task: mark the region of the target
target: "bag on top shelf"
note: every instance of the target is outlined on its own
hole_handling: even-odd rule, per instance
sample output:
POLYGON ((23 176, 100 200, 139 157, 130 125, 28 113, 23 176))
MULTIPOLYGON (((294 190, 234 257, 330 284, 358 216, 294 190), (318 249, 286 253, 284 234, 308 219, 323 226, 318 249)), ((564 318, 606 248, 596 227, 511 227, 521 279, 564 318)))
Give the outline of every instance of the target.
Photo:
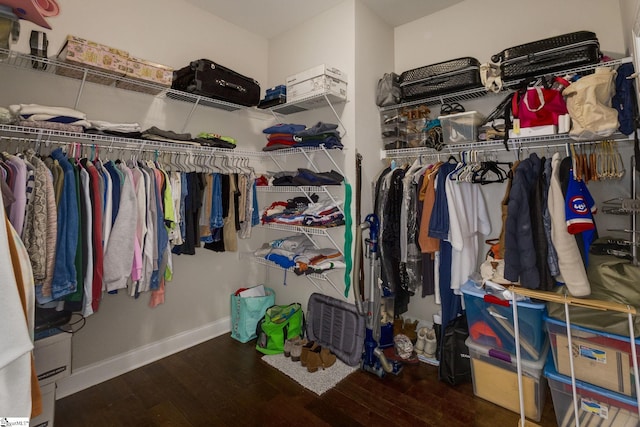
POLYGON ((192 62, 187 66, 175 71, 173 77, 172 89, 192 93, 243 106, 257 106, 260 100, 261 89, 257 81, 207 59, 199 59, 192 62))
POLYGON ((437 95, 484 87, 480 74, 480 64, 477 59, 470 57, 463 57, 404 71, 400 77, 400 84, 402 95, 402 100, 407 101, 425 98, 437 95))
POLYGON ((508 48, 492 56, 491 60, 495 63, 499 63, 502 70, 502 79, 506 82, 544 74, 549 74, 554 72, 591 64, 595 64, 599 62, 602 56, 599 47, 599 43, 595 33, 588 31, 578 31, 536 41, 508 48))

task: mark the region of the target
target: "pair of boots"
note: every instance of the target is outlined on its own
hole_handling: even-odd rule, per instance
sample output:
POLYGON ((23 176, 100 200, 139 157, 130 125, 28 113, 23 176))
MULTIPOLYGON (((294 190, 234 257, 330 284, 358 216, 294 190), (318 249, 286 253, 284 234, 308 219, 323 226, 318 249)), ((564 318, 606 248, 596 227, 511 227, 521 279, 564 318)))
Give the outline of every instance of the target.
POLYGON ((300 362, 303 367, 306 367, 308 372, 312 373, 317 371, 321 368, 326 369, 335 364, 337 358, 327 347, 323 347, 312 341, 302 344, 301 351, 300 362))
POLYGON ((284 353, 285 357, 291 357, 292 361, 297 362, 299 361, 303 367, 306 367, 308 372, 312 373, 318 371, 319 368, 325 369, 331 367, 336 361, 336 356, 327 348, 319 345, 313 341, 308 341, 297 337, 290 340, 286 340, 284 346, 284 353))
POLYGON ((431 359, 435 358, 436 354, 437 346, 437 338, 434 329, 425 327, 421 327, 417 334, 417 341, 414 348, 415 352, 419 355, 422 354, 426 357, 431 359))

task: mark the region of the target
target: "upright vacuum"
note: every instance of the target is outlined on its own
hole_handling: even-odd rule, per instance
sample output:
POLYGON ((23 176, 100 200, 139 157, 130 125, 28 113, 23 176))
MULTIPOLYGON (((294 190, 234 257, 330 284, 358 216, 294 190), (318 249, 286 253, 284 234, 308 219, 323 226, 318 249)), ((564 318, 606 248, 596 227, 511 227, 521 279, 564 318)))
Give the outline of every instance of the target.
MULTIPOLYGON (((379 273, 379 255, 378 248, 379 220, 375 214, 369 214, 356 230, 355 260, 359 258, 362 248, 362 231, 369 229, 369 238, 365 240, 366 256, 369 260, 369 295, 366 301, 362 300, 358 286, 353 286, 356 294, 356 306, 360 315, 366 315, 366 329, 364 347, 361 363, 361 369, 374 374, 381 378, 387 373, 398 374, 402 371, 402 364, 397 361, 391 361, 386 358, 380 345, 381 335, 381 306, 383 294, 378 283, 379 273)), ((358 276, 357 267, 354 271, 354 277, 358 276)))

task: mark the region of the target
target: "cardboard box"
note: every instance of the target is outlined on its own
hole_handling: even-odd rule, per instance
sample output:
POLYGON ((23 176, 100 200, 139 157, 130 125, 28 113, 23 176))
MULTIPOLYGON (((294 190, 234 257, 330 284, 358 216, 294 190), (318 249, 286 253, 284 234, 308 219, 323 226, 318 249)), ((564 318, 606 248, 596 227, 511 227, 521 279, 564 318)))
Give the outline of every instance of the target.
MULTIPOLYGON (((484 346, 474 343, 469 337, 466 341, 471 359, 472 375, 475 395, 517 413, 520 412, 517 369, 515 356, 484 346)), ((522 379, 523 399, 526 417, 536 421, 540 420, 544 406, 546 391, 546 381, 542 374, 548 349, 546 345, 543 357, 535 362, 522 360, 522 379)))
MULTIPOLYGON (((128 56, 128 52, 83 39, 75 36, 69 35, 60 51, 57 55, 58 59, 72 65, 100 72, 100 75, 92 74, 87 74, 87 81, 109 85, 113 84, 115 80, 112 76, 124 76, 126 72, 128 56)), ((60 66, 56 68, 56 74, 82 79, 84 74, 82 69, 69 68, 60 66)))
POLYGON ((134 57, 129 57, 127 61, 125 77, 128 79, 139 81, 143 83, 149 83, 149 85, 139 85, 129 81, 117 80, 116 86, 124 89, 147 93, 156 95, 164 90, 155 86, 161 86, 165 88, 171 87, 173 79, 173 68, 134 57))
MULTIPOLYGON (((461 287, 465 304, 468 324, 471 339, 477 344, 494 348, 510 354, 516 354, 512 301, 501 300, 498 295, 493 295, 480 288, 476 288, 473 282, 469 281, 461 287)), ((546 304, 521 301, 518 304, 518 313, 520 337, 520 347, 523 360, 534 361, 541 360, 547 339, 544 326, 544 315, 546 311, 546 304)))
MULTIPOLYGON (((578 415, 581 426, 597 427, 602 426, 638 426, 638 421, 637 403, 635 399, 596 386, 576 379, 576 394, 578 406, 578 415)), ((555 369, 551 360, 545 365, 544 374, 547 379, 550 387, 558 426, 571 426, 576 425, 574 411, 571 378, 560 374, 555 369)))
POLYGON ((288 77, 287 76, 286 83, 287 103, 327 93, 342 100, 346 99, 347 93, 347 75, 338 69, 328 67, 323 64, 288 77))
POLYGON ((55 398, 56 386, 55 381, 46 385, 41 385, 40 387, 42 399, 42 406, 43 410, 41 414, 36 417, 31 419, 29 423, 30 427, 54 427, 55 409, 55 398))
POLYGON ((41 386, 52 383, 71 374, 71 340, 72 334, 62 332, 61 333, 44 338, 35 341, 33 354, 34 354, 36 373, 41 386))
MULTIPOLYGON (((635 388, 632 378, 632 356, 629 338, 590 329, 572 324, 572 351, 575 375, 577 379, 619 393, 629 396, 635 396, 635 388)), ((560 320, 547 317, 545 321, 549 335, 556 370, 562 375, 570 376, 570 365, 568 339, 566 331, 566 323, 560 320)), ((640 348, 636 345, 637 351, 640 356, 640 348)))

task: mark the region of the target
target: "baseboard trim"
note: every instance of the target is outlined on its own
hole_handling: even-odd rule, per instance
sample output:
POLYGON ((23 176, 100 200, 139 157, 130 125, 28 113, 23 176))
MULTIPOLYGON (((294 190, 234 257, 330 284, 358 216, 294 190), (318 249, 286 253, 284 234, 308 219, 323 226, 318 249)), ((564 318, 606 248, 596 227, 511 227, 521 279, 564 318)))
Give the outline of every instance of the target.
POLYGON ((228 316, 201 327, 181 333, 153 343, 76 370, 68 377, 57 381, 56 399, 63 398, 105 381, 193 346, 226 333, 230 332, 230 317, 228 316))

